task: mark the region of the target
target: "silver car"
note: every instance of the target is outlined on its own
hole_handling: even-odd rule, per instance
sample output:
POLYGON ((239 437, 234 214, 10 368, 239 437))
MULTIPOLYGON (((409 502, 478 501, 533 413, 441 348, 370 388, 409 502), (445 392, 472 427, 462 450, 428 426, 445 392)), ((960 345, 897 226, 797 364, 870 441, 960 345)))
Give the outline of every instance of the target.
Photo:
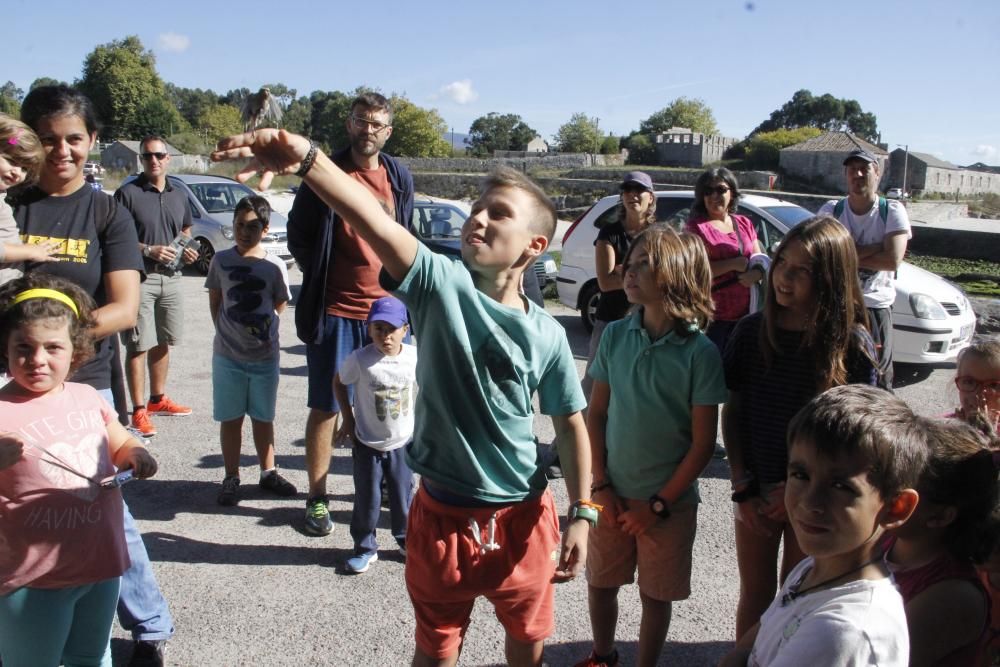
MULTIPOLYGON (((210 263, 216 252, 234 246, 233 215, 237 203, 246 196, 260 194, 250 188, 230 178, 200 174, 171 174, 166 176, 172 187, 179 188, 187 194, 193 220, 192 235, 200 244, 199 257, 194 266, 203 275, 207 274, 210 263)), ((287 220, 285 216, 272 211, 268 231, 260 243, 268 253, 279 256, 289 265, 294 261, 287 247, 287 220)))

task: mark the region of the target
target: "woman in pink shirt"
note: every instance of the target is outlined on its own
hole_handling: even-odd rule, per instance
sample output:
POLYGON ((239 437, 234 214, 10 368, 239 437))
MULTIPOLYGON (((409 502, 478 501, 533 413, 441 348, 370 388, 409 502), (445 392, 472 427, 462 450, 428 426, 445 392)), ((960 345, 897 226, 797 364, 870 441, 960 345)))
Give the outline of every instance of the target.
POLYGON ((735 176, 727 168, 712 168, 703 173, 696 182, 694 202, 686 229, 701 237, 707 250, 713 277, 712 292, 715 313, 706 333, 722 352, 730 334, 737 321, 749 312, 751 287, 762 281, 766 274, 763 268, 750 268, 750 256, 762 253, 753 224, 747 217, 734 213, 740 194, 735 176))

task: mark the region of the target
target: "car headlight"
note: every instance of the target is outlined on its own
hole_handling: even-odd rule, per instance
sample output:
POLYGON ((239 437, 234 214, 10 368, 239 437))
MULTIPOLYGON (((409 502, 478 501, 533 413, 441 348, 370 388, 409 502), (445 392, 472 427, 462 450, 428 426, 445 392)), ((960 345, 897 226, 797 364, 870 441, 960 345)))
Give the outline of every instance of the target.
POLYGON ((948 315, 944 309, 937 300, 926 294, 915 293, 910 295, 909 300, 910 306, 914 316, 921 319, 940 320, 947 319, 948 315))
POLYGON ((558 271, 555 260, 553 259, 549 259, 544 262, 544 269, 546 274, 551 275, 556 274, 558 271))
POLYGON ((228 225, 221 225, 221 231, 222 235, 228 240, 234 239, 234 234, 233 227, 228 225))

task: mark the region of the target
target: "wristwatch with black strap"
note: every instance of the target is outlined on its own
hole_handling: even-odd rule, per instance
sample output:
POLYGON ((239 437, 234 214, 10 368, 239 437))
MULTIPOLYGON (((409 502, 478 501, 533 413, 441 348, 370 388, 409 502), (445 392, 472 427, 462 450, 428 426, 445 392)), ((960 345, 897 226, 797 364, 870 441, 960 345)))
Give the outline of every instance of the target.
POLYGON ((649 499, 649 506, 652 513, 661 518, 666 519, 670 517, 671 515, 668 502, 662 497, 657 494, 653 494, 649 499))

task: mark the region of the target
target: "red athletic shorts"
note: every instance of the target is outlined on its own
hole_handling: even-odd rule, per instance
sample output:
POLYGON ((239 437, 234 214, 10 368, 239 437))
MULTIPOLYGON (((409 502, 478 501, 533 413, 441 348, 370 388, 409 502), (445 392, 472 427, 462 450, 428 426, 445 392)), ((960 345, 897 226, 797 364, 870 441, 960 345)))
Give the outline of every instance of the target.
POLYGON ((543 640, 553 632, 553 578, 560 539, 558 519, 551 493, 547 489, 541 496, 499 509, 457 507, 438 502, 421 486, 411 505, 407 531, 406 585, 415 611, 417 647, 427 656, 439 659, 455 654, 460 647, 476 598, 482 595, 492 602, 497 617, 509 635, 516 640, 527 643, 543 640), (474 535, 472 520, 478 527, 478 541, 474 535), (492 522, 493 541, 489 539, 492 522))

